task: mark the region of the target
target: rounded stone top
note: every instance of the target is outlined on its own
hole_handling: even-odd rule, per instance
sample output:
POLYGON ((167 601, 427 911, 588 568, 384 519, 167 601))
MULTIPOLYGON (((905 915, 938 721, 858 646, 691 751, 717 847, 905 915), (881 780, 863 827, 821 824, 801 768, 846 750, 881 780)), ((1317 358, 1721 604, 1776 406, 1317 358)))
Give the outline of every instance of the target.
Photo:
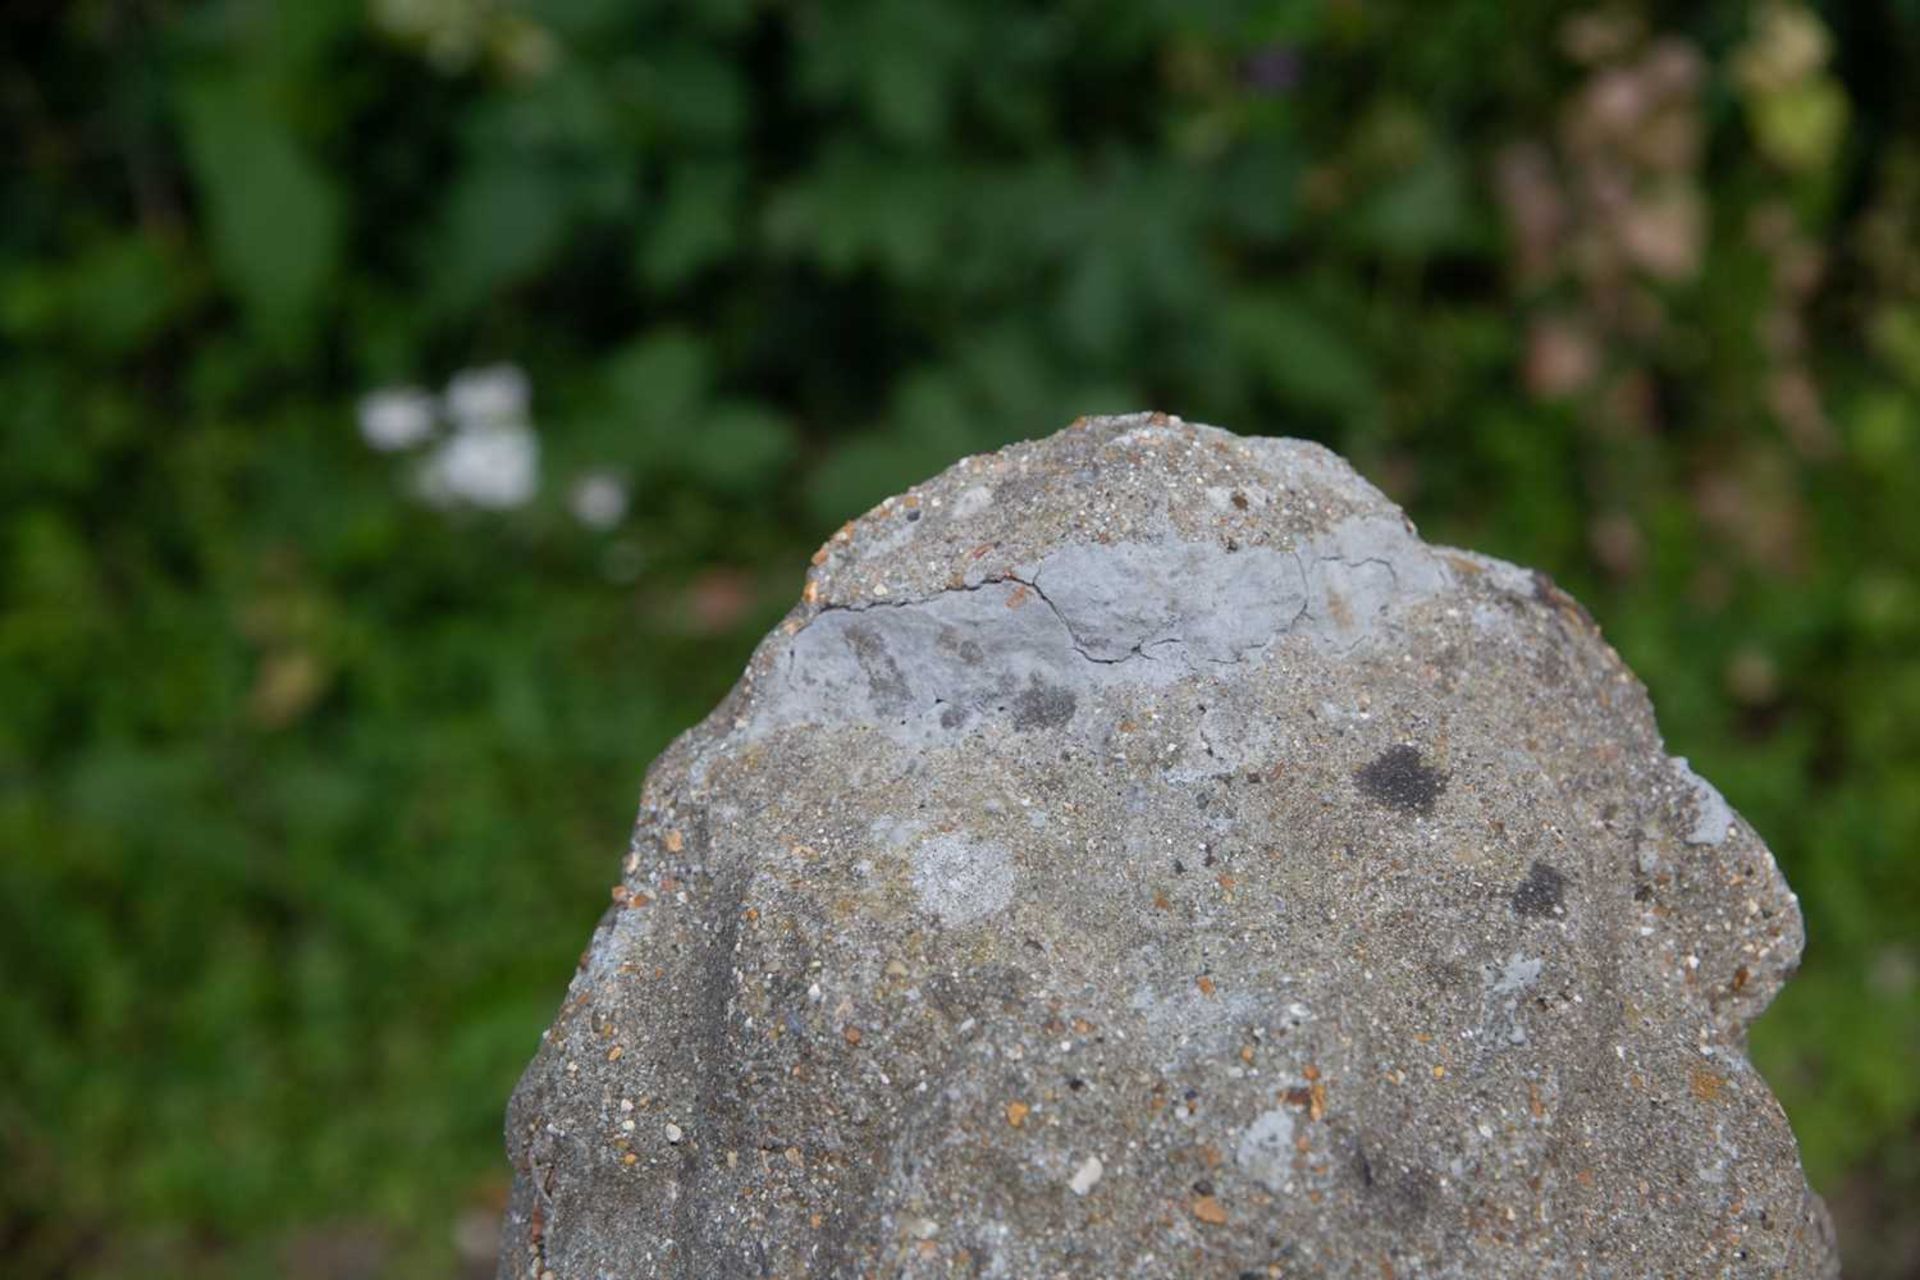
POLYGON ((504 1276, 821 1275, 1828 1276, 1836 1266, 1824 1212, 1805 1184, 1785 1117, 1744 1055, 1744 1031, 1798 962, 1799 909, 1761 841, 1709 784, 1664 750, 1644 691, 1578 605, 1537 572, 1422 542, 1397 508, 1325 448, 1135 415, 1084 420, 1055 436, 964 461, 842 528, 816 556, 799 605, 760 646, 732 695, 656 762, 614 897, 508 1117, 516 1183, 501 1267, 504 1276))
POLYGON ((1083 418, 1054 436, 963 459, 930 481, 884 501, 837 532, 815 555, 808 602, 829 606, 914 596, 1003 576, 1065 545, 1220 541, 1282 550, 1355 517, 1371 516, 1405 524, 1399 509, 1324 446, 1301 440, 1241 436, 1160 413, 1083 418))

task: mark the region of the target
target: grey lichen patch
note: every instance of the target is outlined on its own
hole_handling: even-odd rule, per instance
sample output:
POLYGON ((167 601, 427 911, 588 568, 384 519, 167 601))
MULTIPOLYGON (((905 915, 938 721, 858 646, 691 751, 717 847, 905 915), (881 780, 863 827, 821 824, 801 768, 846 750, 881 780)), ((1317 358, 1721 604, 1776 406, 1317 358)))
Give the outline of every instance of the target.
POLYGON ((1491 986, 1492 993, 1496 995, 1512 995, 1527 990, 1539 979, 1544 963, 1541 959, 1526 957, 1517 952, 1512 954, 1493 980, 1491 986))
POLYGON ((1544 959, 1514 952, 1497 969, 1490 965, 1487 974, 1487 1010, 1480 1032, 1483 1044, 1518 1046, 1528 1042, 1527 1022, 1522 1013, 1525 998, 1539 983, 1545 967, 1544 959))
POLYGON ((1299 441, 1244 439, 1161 415, 1133 415, 968 460, 847 525, 816 556, 799 606, 761 646, 728 700, 654 764, 610 908, 509 1111, 514 1187, 502 1252, 502 1277, 1233 1275, 1244 1274, 1463 1276, 1831 1275, 1834 1252, 1783 1117, 1744 1058, 1745 1029, 1792 972, 1802 943, 1797 906, 1765 850, 1712 789, 1666 757, 1644 692, 1571 599, 1521 568, 1422 544, 1398 510, 1329 451, 1299 441))
POLYGON ((924 840, 911 854, 912 881, 919 905, 948 927, 973 924, 1004 911, 1012 901, 1015 877, 1011 856, 1004 846, 958 834, 943 834, 924 840))

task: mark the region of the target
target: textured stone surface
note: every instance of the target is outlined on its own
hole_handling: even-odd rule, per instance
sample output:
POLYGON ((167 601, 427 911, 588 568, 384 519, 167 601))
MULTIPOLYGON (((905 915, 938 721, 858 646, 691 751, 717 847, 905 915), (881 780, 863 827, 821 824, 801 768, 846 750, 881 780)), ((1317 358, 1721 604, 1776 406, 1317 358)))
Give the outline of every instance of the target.
POLYGON ((500 1274, 506 1277, 769 1276, 1818 1276, 1834 1270, 1824 1211, 1806 1188, 1786 1119, 1743 1053, 1744 1029, 1794 968, 1802 942, 1798 909, 1764 845, 1711 787, 1663 749, 1645 693, 1579 607, 1538 573, 1420 542, 1396 507, 1318 445, 1232 435, 1157 415, 1084 421, 1049 439, 969 460, 846 527, 817 556, 800 605, 761 646, 731 696, 654 765, 615 898, 511 1107, 506 1140, 517 1174, 500 1274))

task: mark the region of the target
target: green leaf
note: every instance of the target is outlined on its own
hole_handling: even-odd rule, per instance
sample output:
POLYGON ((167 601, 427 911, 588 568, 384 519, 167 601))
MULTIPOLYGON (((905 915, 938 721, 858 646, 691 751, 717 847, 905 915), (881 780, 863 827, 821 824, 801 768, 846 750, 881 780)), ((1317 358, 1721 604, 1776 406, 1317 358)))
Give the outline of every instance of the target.
POLYGON ((1346 227, 1354 242, 1394 257, 1417 258, 1470 246, 1475 225, 1468 184, 1460 161, 1449 152, 1435 150, 1386 183, 1365 200, 1346 227))
POLYGON ((615 415, 650 428, 666 424, 683 424, 694 418, 706 396, 711 376, 710 358, 706 349, 694 336, 674 329, 658 332, 632 343, 612 357, 606 368, 605 384, 615 415))
POLYGON ((1230 305, 1225 321, 1228 337, 1256 367, 1267 383, 1282 399, 1310 408, 1337 411, 1357 411, 1374 401, 1377 376, 1366 356, 1340 324, 1291 297, 1250 295, 1230 305))
POLYGON ((641 273, 649 283, 662 287, 675 287, 732 252, 739 240, 739 211, 745 178, 737 165, 695 163, 675 170, 657 221, 643 237, 638 260, 641 273))
POLYGON ((692 46, 663 51, 663 56, 650 68, 653 105, 675 141, 725 145, 736 140, 747 123, 749 99, 746 84, 739 70, 730 61, 692 46))
POLYGON ((31 264, 0 280, 0 331, 21 339, 59 339, 111 357, 124 355, 159 335, 193 300, 193 282, 176 255, 155 237, 135 233, 112 236, 89 246, 71 261, 45 265, 31 264))
POLYGON ((841 148, 823 159, 810 176, 787 187, 769 204, 764 223, 768 241, 779 251, 807 256, 835 275, 865 268, 878 268, 902 282, 919 282, 944 265, 944 254, 954 220, 965 211, 952 174, 940 165, 904 164, 879 154, 853 148, 841 148))
POLYGON ((603 448, 643 468, 681 475, 720 492, 743 494, 761 489, 796 453, 795 434, 788 420, 764 406, 744 401, 715 401, 712 396, 713 370, 710 350, 690 333, 666 328, 630 344, 610 361, 604 373, 603 448))
POLYGON ((262 328, 280 338, 299 338, 311 333, 320 319, 325 296, 339 265, 342 246, 341 195, 329 174, 315 163, 269 102, 235 77, 203 79, 183 92, 181 104, 188 153, 206 216, 211 256, 220 276, 262 328))
POLYGON ((450 310, 473 306, 495 291, 511 286, 541 270, 561 246, 568 223, 566 203, 556 197, 544 165, 510 155, 486 156, 460 176, 449 198, 442 228, 424 247, 431 256, 431 273, 437 280, 435 299, 450 310))
POLYGON ((842 443, 809 477, 806 502, 815 519, 831 527, 853 514, 863 512, 890 494, 938 470, 953 460, 953 451, 938 441, 905 437, 884 431, 875 431, 842 443))
POLYGON ((698 480, 724 492, 747 494, 757 491, 792 460, 796 451, 793 430, 787 420, 763 407, 737 401, 717 407, 697 421, 685 422, 682 431, 671 438, 675 460, 698 480))

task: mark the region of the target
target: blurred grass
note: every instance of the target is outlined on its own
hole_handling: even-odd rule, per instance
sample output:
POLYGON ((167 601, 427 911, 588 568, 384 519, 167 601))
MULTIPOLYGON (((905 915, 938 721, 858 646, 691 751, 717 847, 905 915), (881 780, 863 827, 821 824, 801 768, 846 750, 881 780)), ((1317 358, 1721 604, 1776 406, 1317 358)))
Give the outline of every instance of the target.
POLYGON ((612 880, 645 762, 711 705, 797 589, 807 551, 844 518, 965 453, 1053 430, 1080 413, 1146 407, 1334 444, 1410 508, 1428 536, 1547 568, 1579 594, 1653 691, 1672 750, 1691 756, 1769 839, 1804 900, 1811 938, 1804 971, 1754 1037, 1840 1223, 1853 1276, 1912 1274, 1920 1176, 1920 208, 1920 5, 1578 5, 882 0, 636 4, 599 0, 309 0, 295 4, 81 0, 8 5, 0 51, 0 406, 0 1254, 24 1277, 488 1274, 486 1229, 504 1188, 498 1118, 612 880), (362 395, 507 361, 527 371, 542 460, 538 496, 506 511, 420 501, 412 456, 371 451, 354 426, 362 395), (610 528, 575 520, 568 487, 600 472, 622 478, 631 502, 610 528))

